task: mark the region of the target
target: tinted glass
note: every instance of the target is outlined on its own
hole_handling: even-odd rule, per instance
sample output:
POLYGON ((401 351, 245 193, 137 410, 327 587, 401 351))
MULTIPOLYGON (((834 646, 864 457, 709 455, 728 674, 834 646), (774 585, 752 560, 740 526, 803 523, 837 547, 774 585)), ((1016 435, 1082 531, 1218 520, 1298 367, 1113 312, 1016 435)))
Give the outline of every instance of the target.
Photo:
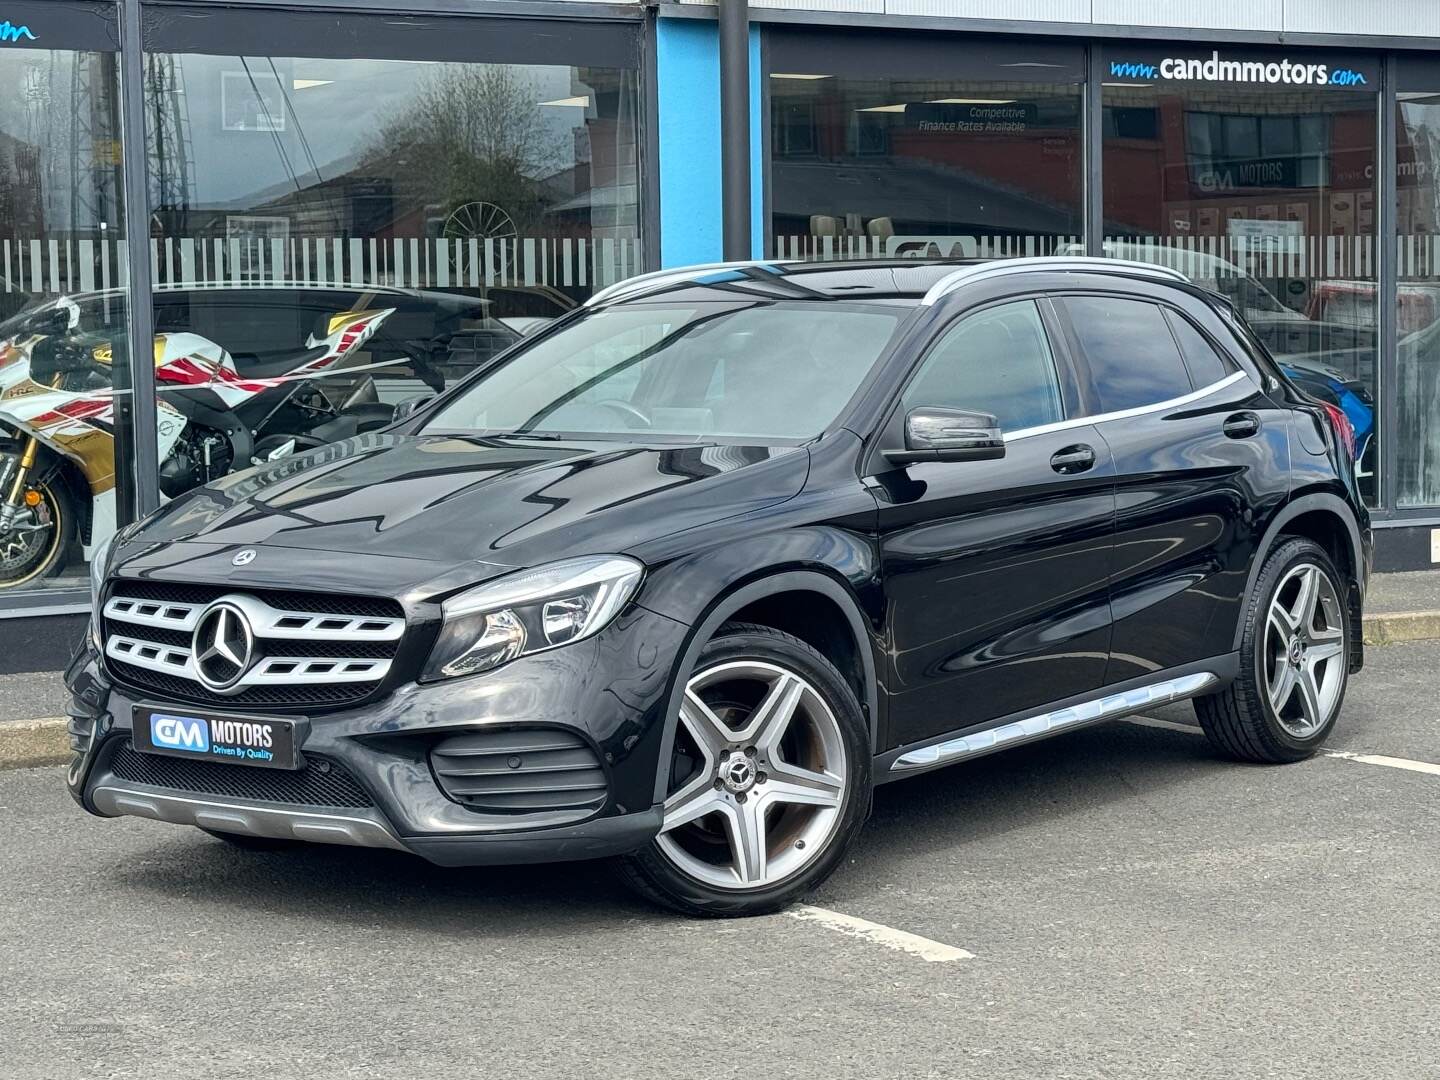
MULTIPOLYGON (((1341 406, 1357 432, 1357 469, 1364 495, 1374 498, 1378 301, 1378 81, 1276 81, 1233 72, 1235 61, 1261 59, 1222 47, 1195 49, 1196 69, 1174 63, 1134 64, 1136 47, 1128 42, 1106 57, 1103 94, 1104 254, 1148 261, 1180 269, 1198 283, 1227 294, 1291 379, 1341 406), (1231 71, 1215 79, 1216 63, 1231 71)), ((1403 253, 1429 251, 1436 218, 1427 191, 1432 142, 1422 112, 1402 102, 1400 110, 1399 216, 1403 253)), ((1419 266, 1412 285, 1401 284, 1400 324, 1417 329, 1434 320, 1435 304, 1419 266)), ((1300 67, 1297 53, 1270 58, 1300 67)), ((1440 502, 1440 483, 1421 499, 1440 502)))
MULTIPOLYGON (((1400 93, 1397 105, 1397 191, 1400 252, 1397 306, 1398 330, 1394 395, 1398 410, 1394 487, 1397 505, 1408 508, 1440 506, 1440 239, 1440 101, 1440 93, 1400 93)), ((1333 393, 1358 431, 1367 430, 1374 403, 1362 382, 1331 379, 1333 393)), ((1361 466, 1366 467, 1375 455, 1361 450, 1361 466)))
MULTIPOLYGON (((160 401, 178 406, 204 388, 212 412, 175 426, 160 447, 160 489, 171 498, 249 464, 379 429, 403 400, 442 391, 602 287, 642 269, 638 209, 637 70, 614 66, 614 50, 597 40, 595 67, 577 55, 544 56, 518 37, 516 63, 496 58, 501 49, 480 23, 424 20, 397 32, 383 16, 343 15, 335 33, 317 34, 310 16, 295 16, 296 33, 265 36, 268 56, 246 22, 233 24, 237 54, 183 50, 147 53, 146 96, 152 143, 150 229, 157 256, 154 300, 160 401), (477 42, 475 61, 451 60, 460 28, 477 42), (250 430, 250 440, 233 439, 234 425, 250 430)), ((199 33, 200 29, 161 23, 155 33, 199 33)))
POLYGON ((1099 395, 1101 412, 1112 412, 1151 404, 1190 393, 1191 381, 1161 309, 1153 303, 1113 297, 1067 297, 1065 304, 1090 368, 1099 395))
POLYGON ((115 36, 100 6, 55 4, 48 23, 24 27, 17 14, 0 57, 0 320, 0 503, 0 597, 86 588, 86 560, 134 511, 132 414, 127 340, 126 235, 118 54, 87 45, 115 36))
POLYGON ((1217 351, 1205 336, 1186 318, 1176 312, 1166 312, 1194 386, 1198 388, 1209 386, 1223 379, 1233 372, 1233 368, 1217 351))
POLYGON ((1056 369, 1043 323, 1034 303, 1026 301, 993 308, 968 316, 945 334, 904 393, 903 408, 944 407, 993 413, 1005 431, 1014 431, 1062 420, 1063 408, 1056 369))
POLYGON ((810 302, 739 306, 713 303, 602 310, 538 342, 480 378, 430 420, 427 430, 505 433, 544 432, 702 441, 714 438, 803 439, 817 435, 838 415, 891 337, 906 309, 810 302))
POLYGON ((1053 254, 1079 244, 1083 237, 1083 59, 1080 50, 1034 43, 987 44, 986 50, 957 50, 925 35, 887 34, 883 48, 861 31, 776 28, 768 47, 770 120, 769 199, 774 254, 779 258, 820 260, 919 255, 985 256, 1053 254))

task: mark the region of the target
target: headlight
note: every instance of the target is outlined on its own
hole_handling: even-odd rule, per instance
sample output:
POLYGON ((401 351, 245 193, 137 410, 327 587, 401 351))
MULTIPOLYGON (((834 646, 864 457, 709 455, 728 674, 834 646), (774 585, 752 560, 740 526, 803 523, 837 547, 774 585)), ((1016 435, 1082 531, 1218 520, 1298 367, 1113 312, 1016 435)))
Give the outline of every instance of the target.
POLYGON ((443 603, 444 623, 420 681, 432 681, 485 672, 516 658, 581 640, 602 630, 632 596, 644 570, 640 562, 621 556, 597 556, 566 560, 502 578, 456 595, 443 603))

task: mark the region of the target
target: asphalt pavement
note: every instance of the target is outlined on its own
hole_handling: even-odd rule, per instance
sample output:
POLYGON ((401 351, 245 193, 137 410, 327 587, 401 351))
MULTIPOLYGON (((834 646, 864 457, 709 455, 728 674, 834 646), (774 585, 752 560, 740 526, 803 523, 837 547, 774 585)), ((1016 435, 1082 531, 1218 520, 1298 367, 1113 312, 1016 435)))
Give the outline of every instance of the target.
POLYGON ((64 793, 60 768, 0 773, 0 1080, 287 1078, 543 1077, 629 1080, 746 1077, 1282 1078, 1403 1078, 1440 1076, 1440 865, 1440 771, 1423 767, 1440 761, 1440 644, 1409 644, 1371 650, 1330 747, 1345 754, 1272 769, 1223 762, 1193 731, 1188 705, 1153 714, 1158 724, 1115 723, 886 787, 848 865, 813 898, 819 917, 697 922, 654 911, 614 884, 603 865, 440 870, 396 853, 317 847, 286 854, 242 853, 192 830, 135 819, 105 821, 83 815, 64 793), (847 916, 973 954, 935 963, 876 932, 846 931, 847 916))

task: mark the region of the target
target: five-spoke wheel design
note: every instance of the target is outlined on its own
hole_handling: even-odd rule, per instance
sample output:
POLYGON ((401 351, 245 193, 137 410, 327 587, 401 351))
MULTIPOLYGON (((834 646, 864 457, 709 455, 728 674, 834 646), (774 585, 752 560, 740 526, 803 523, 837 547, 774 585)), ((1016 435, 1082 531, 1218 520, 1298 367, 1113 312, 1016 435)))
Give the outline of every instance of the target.
POLYGON ((658 849, 683 874, 718 889, 753 889, 773 885, 797 874, 822 851, 840 823, 847 785, 846 749, 837 718, 816 687, 798 673, 773 662, 746 659, 719 663, 699 671, 688 681, 681 709, 675 756, 658 849))
POLYGON ((1344 654, 1344 611, 1332 580, 1319 566, 1306 562, 1291 567, 1272 596, 1266 627, 1265 666, 1266 691, 1275 716, 1287 731, 1299 739, 1309 738, 1328 724, 1343 690, 1347 659, 1344 654))

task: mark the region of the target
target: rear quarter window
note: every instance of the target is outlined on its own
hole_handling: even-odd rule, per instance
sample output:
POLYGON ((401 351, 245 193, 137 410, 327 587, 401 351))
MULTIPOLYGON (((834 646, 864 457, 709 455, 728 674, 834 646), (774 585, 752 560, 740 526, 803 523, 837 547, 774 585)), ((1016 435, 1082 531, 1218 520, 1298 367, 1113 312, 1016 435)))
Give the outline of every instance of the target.
POLYGON ((1073 296, 1064 298, 1064 306, 1089 367, 1099 401, 1099 412, 1108 413, 1146 406, 1188 394, 1194 388, 1163 310, 1156 303, 1128 298, 1097 296, 1073 296))
POLYGON ((1167 311, 1166 316, 1169 321, 1194 386, 1198 389, 1209 386, 1224 379, 1234 372, 1234 366, 1220 354, 1205 335, 1186 317, 1175 311, 1167 311))

